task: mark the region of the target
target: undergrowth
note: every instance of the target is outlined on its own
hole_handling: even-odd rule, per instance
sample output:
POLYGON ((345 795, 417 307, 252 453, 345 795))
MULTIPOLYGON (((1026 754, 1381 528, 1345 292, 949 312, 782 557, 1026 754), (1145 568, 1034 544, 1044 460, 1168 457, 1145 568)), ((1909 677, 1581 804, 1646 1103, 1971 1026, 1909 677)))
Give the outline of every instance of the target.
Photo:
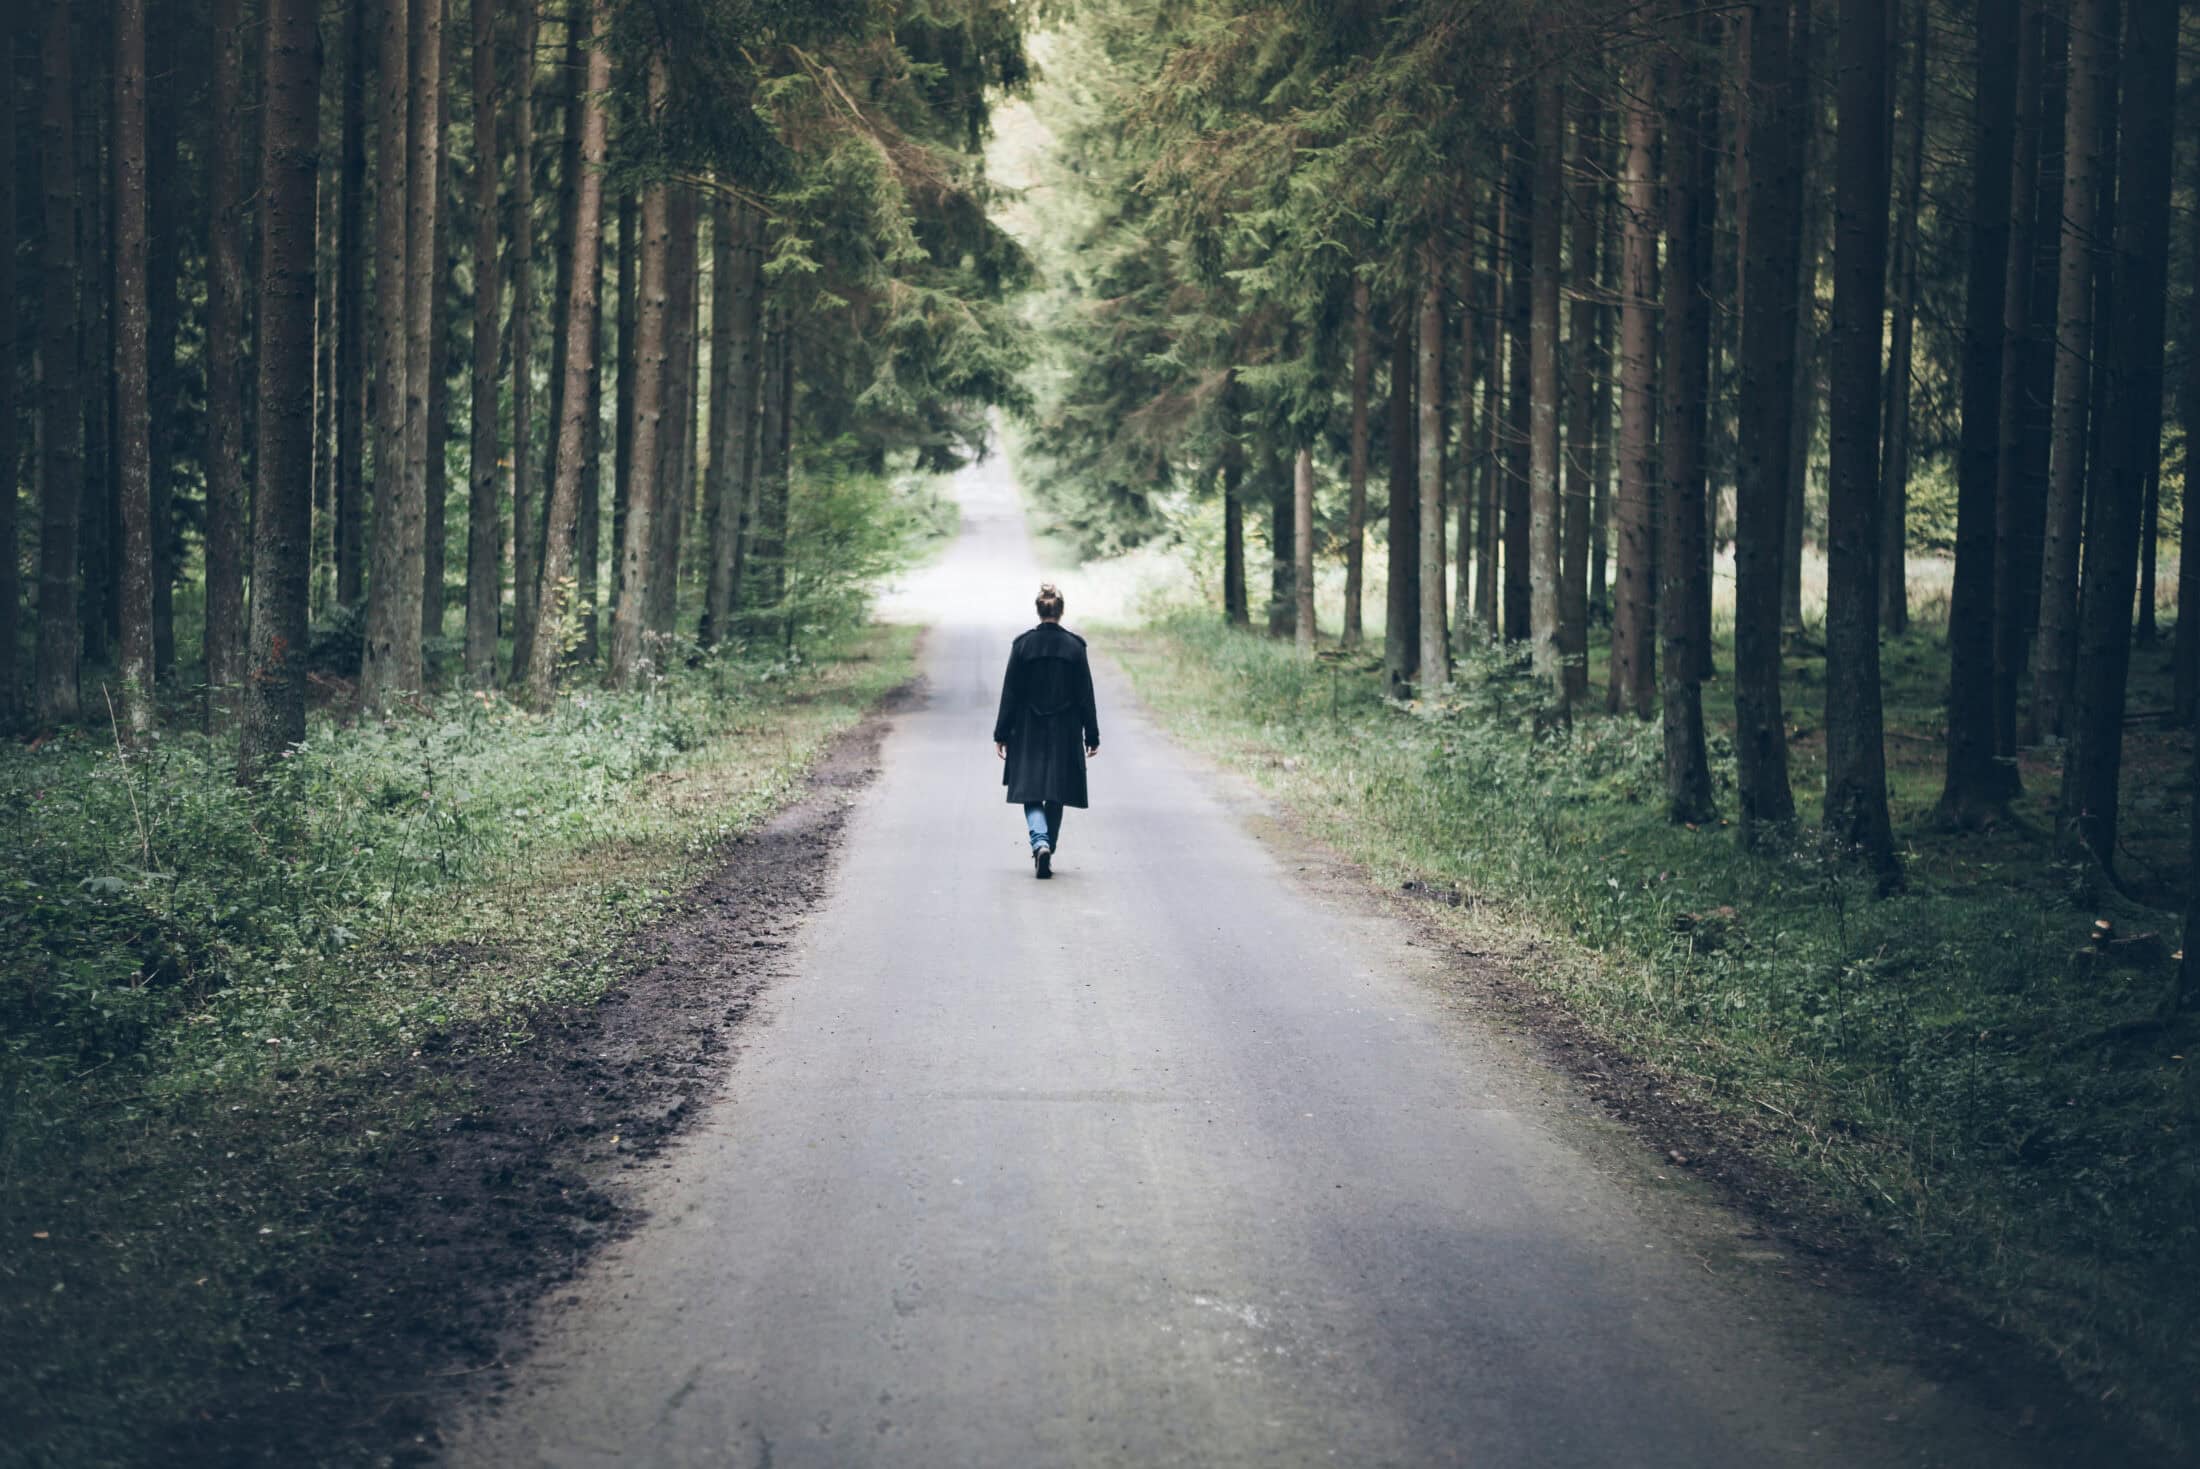
POLYGON ((284 1303, 268 1293, 325 1244, 320 1221, 372 1179, 378 1149, 448 1103, 417 1058, 460 1033, 472 1044, 524 1045, 533 1016, 595 999, 614 978, 619 941, 700 875, 727 837, 756 823, 793 791, 826 742, 911 673, 914 631, 870 628, 806 636, 800 657, 765 651, 668 659, 674 671, 635 693, 574 692, 539 719, 492 695, 446 694, 400 720, 339 727, 323 718, 255 793, 235 788, 228 742, 175 734, 126 757, 88 730, 0 750, 0 1462, 73 1463, 131 1461, 163 1429, 202 1413, 223 1374, 299 1375, 336 1370, 283 1325, 284 1303))
MULTIPOLYGON (((1595 714, 1557 737, 1533 736, 1534 687, 1508 653, 1477 653, 1442 702, 1401 707, 1382 698, 1380 670, 1350 655, 1315 659, 1195 613, 1117 636, 1137 686, 1167 723, 1260 781, 1388 883, 1418 882, 1461 898, 1436 910, 1595 1030, 1727 1115, 1808 1208, 2048 1350, 2085 1391, 2129 1406, 2173 1443, 2192 1444, 2200 1366, 2200 1125, 2183 1067, 2193 1031, 2118 1030, 2156 1004, 2169 974, 2168 942, 2138 941, 2106 961, 2085 942, 2100 901, 2048 852, 2049 817, 1983 837, 1940 836, 1923 822, 1938 745, 1918 730, 1897 730, 1896 815, 1910 879, 1905 893, 1879 901, 1867 875, 1798 836, 1788 852, 1750 858, 1719 825, 1694 830, 1665 821, 1658 727, 1595 714)), ((1890 652, 1890 719, 1932 721, 1941 661, 1921 645, 1890 652)), ((1811 662, 1792 663, 1798 791, 1808 832, 1818 775, 1811 662)), ((2144 772, 2131 779, 2134 825, 2175 824, 2184 808, 2144 772)), ((1732 810, 1731 710, 1713 686, 1713 765, 1723 807, 1732 810)), ((2115 915, 2126 932, 2151 915, 2127 906, 2115 915)))

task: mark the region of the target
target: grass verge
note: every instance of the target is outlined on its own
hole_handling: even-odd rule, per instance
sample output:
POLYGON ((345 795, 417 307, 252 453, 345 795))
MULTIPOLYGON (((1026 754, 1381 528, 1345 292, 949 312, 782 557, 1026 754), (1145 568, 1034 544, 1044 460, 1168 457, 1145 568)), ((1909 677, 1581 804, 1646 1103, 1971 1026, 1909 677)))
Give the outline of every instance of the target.
MULTIPOLYGON (((2200 1122, 2184 1060, 2193 1031, 2118 1029, 2152 1008, 2168 979, 2170 941, 2141 939, 2104 958, 2086 944, 2100 901, 2046 849, 2051 820, 2035 798, 2020 807, 2031 823, 1972 838, 1935 834, 1924 821, 1936 790, 1939 651, 1922 638, 1889 649, 1889 738, 1896 816, 1911 880, 1904 895, 1875 901, 1868 878, 1799 841, 1789 855, 1750 858, 1721 830, 1666 823, 1657 726, 1590 716, 1556 742, 1532 738, 1530 688, 1512 659, 1493 654, 1469 660, 1451 697, 1410 709, 1384 701, 1377 669, 1354 656, 1300 659, 1287 644, 1224 628, 1204 613, 1171 615, 1111 639, 1146 702, 1181 737, 1242 771, 1391 888, 1411 881, 1458 899, 1434 910, 1478 949, 1559 1000, 1575 1019, 1729 1123, 1729 1136, 1771 1169, 1793 1201, 1922 1286, 1944 1291, 2050 1354, 2081 1391, 2129 1413, 2175 1450, 2200 1442, 2200 1334, 2200 1122)), ((2173 861, 2186 797, 2173 782, 2180 737, 2139 731, 2126 755, 2134 866, 2173 861)), ((1808 829, 1821 783, 1818 662, 1790 662, 1795 786, 1808 829)), ((1731 810, 1731 695, 1710 689, 1714 775, 1731 810)), ((2145 927, 2146 911, 2125 906, 2113 915, 2126 932, 2145 927)), ((2053 789, 2045 764, 2026 769, 2031 791, 2053 789)))
POLYGON ((239 794, 218 744, 182 736, 124 760, 86 734, 0 752, 0 943, 0 1461, 30 1464, 145 1462, 215 1418, 240 1378, 259 1400, 341 1376, 346 1361, 305 1330, 295 1284, 337 1267, 327 1222, 373 1189, 386 1149, 464 1111, 446 1068, 418 1060, 455 1045, 519 1048, 545 1018, 591 1004, 617 976, 621 941, 710 868, 724 844, 781 805, 828 743, 912 673, 916 630, 873 626, 813 646, 806 661, 714 657, 632 695, 575 694, 543 720, 482 697, 451 695, 389 726, 317 727, 261 794, 239 794))

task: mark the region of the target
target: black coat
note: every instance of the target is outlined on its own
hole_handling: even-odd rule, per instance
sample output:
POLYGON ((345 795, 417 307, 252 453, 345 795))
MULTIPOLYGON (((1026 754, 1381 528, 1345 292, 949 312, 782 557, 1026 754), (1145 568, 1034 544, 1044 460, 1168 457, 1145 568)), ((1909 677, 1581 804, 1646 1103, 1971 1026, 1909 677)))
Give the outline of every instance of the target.
POLYGON ((1008 802, 1019 804, 1054 802, 1079 809, 1087 806, 1085 750, 1100 745, 1092 681, 1084 639, 1054 623, 1042 623, 1016 638, 1009 657, 993 739, 1008 748, 1002 776, 1008 802))

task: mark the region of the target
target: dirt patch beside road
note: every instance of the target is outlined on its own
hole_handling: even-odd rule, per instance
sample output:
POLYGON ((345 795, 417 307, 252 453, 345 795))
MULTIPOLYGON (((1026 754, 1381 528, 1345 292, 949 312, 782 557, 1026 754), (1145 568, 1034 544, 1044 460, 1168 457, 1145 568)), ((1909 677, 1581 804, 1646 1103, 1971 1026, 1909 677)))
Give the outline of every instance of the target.
POLYGON ((424 1045, 409 1086, 428 1116, 377 1156, 372 1181, 319 1222, 333 1240, 315 1273, 254 1282, 282 1301, 299 1335, 317 1344, 327 1369, 311 1382, 275 1382, 243 1377, 190 1428, 173 1434, 162 1457, 191 1462, 424 1462, 435 1455, 435 1418, 451 1397, 491 1385, 538 1299, 577 1272, 595 1250, 641 1222, 621 1177, 660 1150, 699 1114, 740 1048, 740 1029, 764 990, 783 975, 790 938, 824 891, 852 799, 876 776, 878 749, 892 714, 912 696, 906 687, 833 742, 795 801, 765 825, 730 842, 717 869, 626 944, 624 977, 596 1005, 534 1014, 523 1036, 482 1028, 443 1032, 424 1045))

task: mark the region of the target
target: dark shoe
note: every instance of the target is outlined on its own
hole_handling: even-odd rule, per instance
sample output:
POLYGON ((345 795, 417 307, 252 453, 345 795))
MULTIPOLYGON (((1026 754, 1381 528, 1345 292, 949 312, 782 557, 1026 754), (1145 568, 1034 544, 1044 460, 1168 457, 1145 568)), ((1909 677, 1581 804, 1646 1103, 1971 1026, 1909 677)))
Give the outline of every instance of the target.
POLYGON ((1042 843, 1032 850, 1036 879, 1046 879, 1051 877, 1051 862, 1052 850, 1049 845, 1042 843))

